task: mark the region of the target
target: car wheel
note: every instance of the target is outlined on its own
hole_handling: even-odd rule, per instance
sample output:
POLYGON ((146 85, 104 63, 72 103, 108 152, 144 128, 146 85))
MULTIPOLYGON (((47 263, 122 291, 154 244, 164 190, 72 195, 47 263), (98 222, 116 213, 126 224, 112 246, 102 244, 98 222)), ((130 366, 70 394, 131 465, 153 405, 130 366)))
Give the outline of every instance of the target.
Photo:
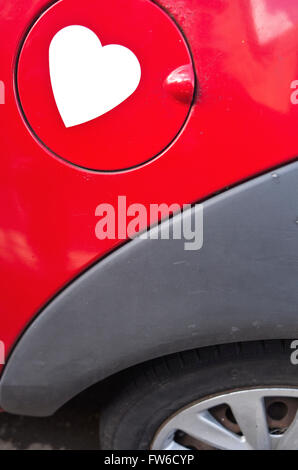
POLYGON ((289 341, 269 341, 226 345, 189 351, 159 359, 135 368, 125 376, 125 380, 118 384, 116 397, 104 408, 101 415, 100 430, 101 449, 110 450, 131 450, 152 449, 156 450, 213 449, 243 450, 252 449, 298 449, 298 422, 296 415, 298 404, 298 368, 291 364, 290 357, 292 352, 289 341))

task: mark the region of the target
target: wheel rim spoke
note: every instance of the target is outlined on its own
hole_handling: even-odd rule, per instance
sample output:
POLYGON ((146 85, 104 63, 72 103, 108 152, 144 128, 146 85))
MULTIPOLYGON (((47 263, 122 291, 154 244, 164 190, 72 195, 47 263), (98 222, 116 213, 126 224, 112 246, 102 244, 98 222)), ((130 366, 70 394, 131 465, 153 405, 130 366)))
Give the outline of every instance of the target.
POLYGON ((294 420, 288 430, 278 439, 278 443, 276 447, 277 450, 297 450, 298 448, 298 414, 297 412, 294 420))
POLYGON ((233 449, 238 450, 246 450, 250 448, 242 437, 228 430, 217 421, 208 411, 204 411, 195 415, 193 414, 184 417, 179 427, 182 431, 196 439, 210 445, 220 449, 231 450, 233 449))
POLYGON ((271 439, 267 423, 266 411, 263 396, 249 395, 249 394, 242 395, 238 393, 229 404, 246 441, 251 445, 253 449, 260 450, 271 450, 271 439))
POLYGON ((163 450, 168 451, 175 451, 184 450, 188 450, 188 448, 179 444, 173 440, 171 443, 166 446, 165 447, 163 450))

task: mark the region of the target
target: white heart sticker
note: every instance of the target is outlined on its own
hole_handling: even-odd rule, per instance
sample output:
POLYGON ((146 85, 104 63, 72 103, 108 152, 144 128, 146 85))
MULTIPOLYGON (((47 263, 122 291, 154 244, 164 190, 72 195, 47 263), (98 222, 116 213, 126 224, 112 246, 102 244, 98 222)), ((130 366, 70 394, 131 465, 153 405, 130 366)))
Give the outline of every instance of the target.
POLYGON ((61 29, 52 39, 49 51, 49 62, 51 83, 55 100, 62 119, 66 127, 70 127, 85 123, 102 115, 116 107, 132 95, 139 85, 141 74, 141 69, 139 61, 132 51, 121 45, 109 45, 102 47, 100 40, 94 32, 87 28, 79 25, 73 25, 61 29))

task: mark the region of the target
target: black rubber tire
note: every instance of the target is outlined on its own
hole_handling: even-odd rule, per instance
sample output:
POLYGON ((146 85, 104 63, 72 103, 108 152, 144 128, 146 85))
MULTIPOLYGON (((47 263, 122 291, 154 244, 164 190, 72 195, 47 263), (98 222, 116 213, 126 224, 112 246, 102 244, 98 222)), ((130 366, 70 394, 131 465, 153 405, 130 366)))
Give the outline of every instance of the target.
POLYGON ((100 444, 102 449, 109 450, 133 450, 150 449, 150 445, 156 432, 162 423, 179 409, 199 399, 218 393, 240 388, 264 386, 298 386, 298 367, 291 364, 290 357, 293 350, 290 349, 290 341, 252 342, 227 345, 185 352, 159 359, 133 369, 126 374, 118 384, 115 397, 102 409, 100 423, 100 444))

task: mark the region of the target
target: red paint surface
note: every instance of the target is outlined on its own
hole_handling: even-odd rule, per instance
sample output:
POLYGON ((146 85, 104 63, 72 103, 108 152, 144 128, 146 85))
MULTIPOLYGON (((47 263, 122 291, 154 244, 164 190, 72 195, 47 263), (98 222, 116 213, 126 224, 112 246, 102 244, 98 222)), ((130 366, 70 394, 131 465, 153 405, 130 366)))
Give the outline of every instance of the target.
POLYGON ((149 0, 111 0, 104 2, 89 0, 87 5, 83 0, 64 0, 58 2, 46 11, 33 26, 26 39, 20 55, 18 70, 18 89, 23 110, 30 125, 41 141, 57 155, 71 162, 86 168, 98 170, 116 170, 129 168, 147 161, 162 151, 178 134, 188 114, 191 100, 176 100, 164 89, 163 84, 169 74, 174 70, 186 64, 191 65, 191 57, 182 35, 176 25, 164 11, 149 0), (49 65, 49 47, 52 39, 58 31, 65 27, 77 24, 90 28, 98 37, 103 45, 116 44, 127 47, 135 54, 141 65, 141 81, 135 92, 116 108, 100 117, 81 125, 69 128, 65 127, 57 109, 50 82, 49 65))
MULTIPOLYGON (((52 156, 31 135, 18 109, 13 84, 13 76, 17 51, 28 27, 37 15, 48 3, 44 0, 0 0, 0 24, 1 46, 0 50, 1 78, 6 84, 6 104, 0 107, 1 160, 0 277, 1 293, 0 304, 1 322, 0 337, 6 344, 7 352, 33 316, 58 290, 92 262, 98 259, 117 245, 117 240, 97 241, 94 232, 96 222, 95 207, 102 202, 116 204, 118 195, 126 195, 128 203, 191 203, 231 184, 294 158, 298 152, 297 126, 298 122, 298 106, 291 104, 291 82, 298 79, 298 4, 292 0, 189 0, 162 0, 163 4, 173 15, 184 31, 193 54, 200 91, 184 131, 167 152, 148 164, 135 170, 117 174, 98 174, 79 169, 52 156)), ((84 4, 88 9, 88 0, 84 0, 84 4)), ((117 139, 116 129, 113 139, 117 139)))

